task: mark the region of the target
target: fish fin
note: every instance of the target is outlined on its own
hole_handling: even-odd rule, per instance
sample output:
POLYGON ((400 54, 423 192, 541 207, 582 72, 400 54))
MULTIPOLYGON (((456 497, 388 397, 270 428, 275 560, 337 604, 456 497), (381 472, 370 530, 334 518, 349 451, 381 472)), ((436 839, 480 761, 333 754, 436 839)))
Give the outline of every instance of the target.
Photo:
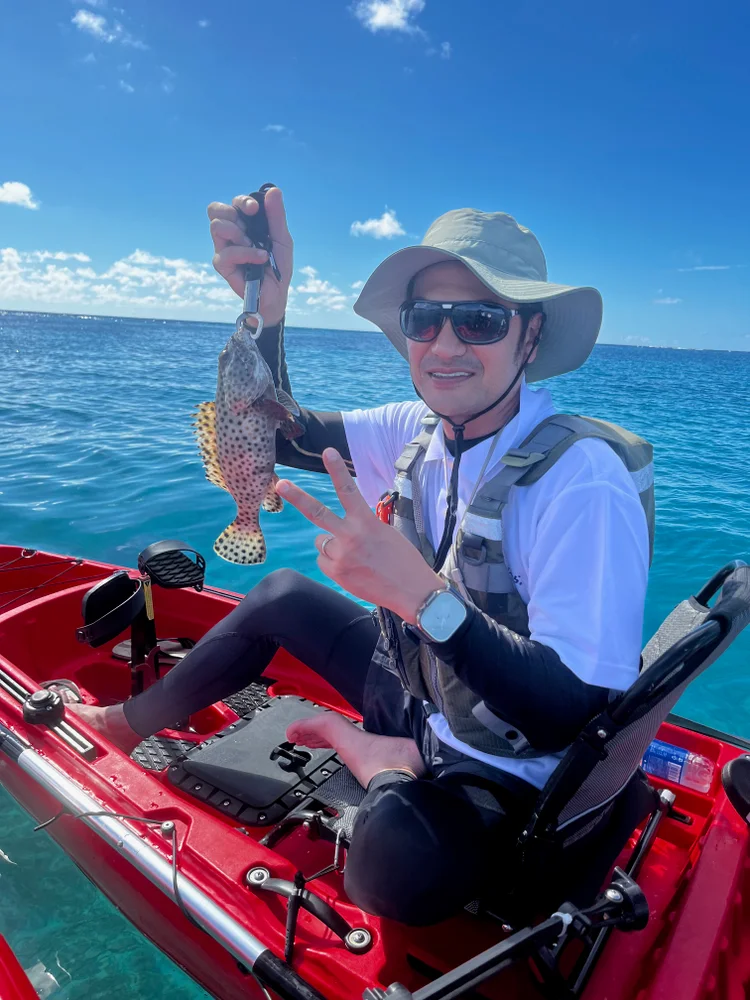
POLYGON ((301 412, 300 407, 292 397, 283 390, 277 387, 276 392, 278 401, 291 413, 295 416, 300 416, 301 412))
POLYGON ((222 558, 231 563, 246 565, 255 565, 263 563, 266 558, 266 543, 260 526, 240 526, 236 520, 221 533, 214 543, 214 551, 222 558))
POLYGON ((280 423, 278 429, 284 438, 288 440, 302 436, 305 431, 304 425, 299 421, 295 419, 292 415, 288 414, 286 419, 280 423))
POLYGON ((276 485, 280 479, 277 474, 273 473, 269 482, 267 490, 261 506, 265 511, 274 513, 279 512, 283 509, 284 504, 282 498, 276 493, 276 485))
POLYGON ((304 427, 283 404, 274 398, 262 398, 254 404, 255 409, 267 416, 278 421, 280 433, 287 439, 295 438, 304 434, 304 427))
POLYGON ((254 403, 254 408, 265 415, 281 422, 290 419, 291 415, 284 405, 274 398, 262 398, 254 403))
POLYGON ((219 487, 228 491, 227 485, 219 465, 215 426, 215 403, 211 401, 196 405, 195 433, 200 453, 203 461, 206 477, 211 482, 219 487))

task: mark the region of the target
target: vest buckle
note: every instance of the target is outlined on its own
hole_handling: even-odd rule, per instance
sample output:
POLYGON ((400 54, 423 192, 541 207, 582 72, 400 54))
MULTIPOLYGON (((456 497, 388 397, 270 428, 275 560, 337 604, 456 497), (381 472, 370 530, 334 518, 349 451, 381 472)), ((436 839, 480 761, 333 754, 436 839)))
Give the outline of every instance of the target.
POLYGON ((537 452, 530 452, 527 450, 514 448, 507 451, 501 460, 506 465, 513 467, 527 467, 538 463, 546 458, 545 454, 537 452))
POLYGON ((387 491, 380 498, 376 506, 376 516, 384 523, 389 524, 393 524, 393 507, 398 494, 394 491, 387 491))
POLYGON ((487 551, 486 540, 478 535, 464 533, 460 543, 461 554, 467 563, 473 566, 478 566, 484 564, 487 560, 487 551))

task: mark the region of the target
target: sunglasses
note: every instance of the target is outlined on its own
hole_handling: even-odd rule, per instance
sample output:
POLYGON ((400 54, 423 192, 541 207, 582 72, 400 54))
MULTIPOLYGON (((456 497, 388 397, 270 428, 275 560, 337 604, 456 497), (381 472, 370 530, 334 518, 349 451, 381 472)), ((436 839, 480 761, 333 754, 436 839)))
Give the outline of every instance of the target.
POLYGON ((402 332, 408 339, 422 343, 434 341, 438 337, 446 318, 450 319, 455 333, 459 340, 468 345, 488 345, 504 339, 508 334, 512 317, 522 314, 523 310, 509 308, 502 305, 482 302, 463 302, 443 303, 418 299, 405 301, 400 308, 400 324, 402 332))

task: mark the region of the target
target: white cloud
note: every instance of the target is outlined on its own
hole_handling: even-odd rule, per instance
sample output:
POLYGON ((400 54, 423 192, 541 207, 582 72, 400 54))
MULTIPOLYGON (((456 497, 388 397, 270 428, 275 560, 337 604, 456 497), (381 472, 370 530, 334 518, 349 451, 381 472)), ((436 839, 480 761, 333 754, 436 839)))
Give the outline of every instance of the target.
POLYGON ((135 88, 127 82, 119 78, 118 84, 120 89, 126 93, 132 94, 135 88))
POLYGON ((290 130, 286 126, 279 124, 270 124, 264 127, 263 131, 269 132, 280 133, 290 133, 290 130))
POLYGON ((204 29, 210 26, 210 21, 206 19, 202 19, 197 22, 197 23, 199 27, 204 29))
POLYGON ((364 222, 356 221, 351 225, 350 231, 353 236, 368 235, 377 239, 390 238, 401 235, 405 235, 405 231, 396 217, 395 211, 386 209, 380 219, 369 219, 364 222))
MULTIPOLYGON (((300 273, 305 275, 307 279, 305 282, 293 287, 293 293, 301 295, 306 295, 305 304, 313 307, 336 311, 340 311, 347 307, 347 296, 342 293, 340 289, 333 285, 329 281, 318 278, 318 270, 308 265, 299 269, 300 273)), ((292 312, 298 307, 294 306, 292 312)))
POLYGON ((96 57, 94 53, 90 52, 81 60, 85 64, 93 64, 97 62, 96 57))
POLYGON ((711 271, 718 271, 731 269, 732 265, 701 265, 676 269, 680 272, 711 271))
POLYGON ((167 66, 161 66, 164 76, 161 84, 161 88, 164 93, 169 94, 173 92, 175 86, 174 81, 176 78, 177 74, 167 66))
POLYGON ((91 258, 83 252, 54 252, 46 251, 34 251, 26 253, 22 253, 20 256, 22 260, 35 261, 56 260, 60 261, 69 260, 74 260, 81 263, 91 263, 91 258))
POLYGON ((425 0, 356 0, 353 9, 355 16, 372 32, 383 31, 398 31, 407 33, 424 35, 424 31, 415 24, 415 19, 423 10, 425 6, 425 0))
MULTIPOLYGON (((199 318, 232 321, 241 309, 241 301, 207 263, 156 255, 147 250, 137 249, 102 270, 93 268, 87 253, 41 250, 24 252, 8 247, 0 250, 0 308, 166 317, 199 318)), ((344 316, 350 301, 333 283, 319 277, 316 268, 308 266, 299 270, 304 279, 290 289, 288 313, 306 319, 315 315, 344 316)))
POLYGON ((431 47, 427 49, 426 54, 428 56, 432 56, 439 55, 441 59, 450 59, 452 52, 451 42, 442 42, 439 48, 431 47))
POLYGON ((25 183, 14 181, 6 181, 0 187, 0 203, 13 204, 30 209, 38 209, 40 203, 34 200, 30 189, 25 183))
POLYGON ((149 47, 140 40, 132 36, 119 21, 113 21, 111 25, 104 16, 82 9, 78 9, 71 20, 73 24, 80 30, 105 43, 119 42, 121 44, 145 51, 149 47))
POLYGON ((355 290, 357 290, 361 289, 364 285, 364 281, 360 280, 353 282, 350 287, 355 290))
POLYGON ((652 304, 663 305, 674 305, 682 302, 682 298, 668 297, 654 299, 652 304))
POLYGON ((651 347, 652 343, 649 337, 640 335, 629 335, 624 338, 624 343, 633 346, 644 346, 651 347))
POLYGON ((227 320, 241 303, 208 264, 153 255, 140 249, 115 262, 101 274, 91 266, 72 268, 65 262, 91 263, 86 253, 42 250, 23 253, 11 247, 0 250, 0 307, 40 308, 65 307, 76 309, 108 309, 116 307, 126 312, 153 315, 168 308, 171 313, 185 314, 196 307, 214 313, 224 313, 227 320))

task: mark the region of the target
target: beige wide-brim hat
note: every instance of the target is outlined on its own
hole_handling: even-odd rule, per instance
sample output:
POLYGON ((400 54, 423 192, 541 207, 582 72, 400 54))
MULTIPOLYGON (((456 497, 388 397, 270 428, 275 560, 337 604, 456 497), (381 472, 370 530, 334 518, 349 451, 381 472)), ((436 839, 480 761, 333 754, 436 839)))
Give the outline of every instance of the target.
POLYGON ((354 306, 355 313, 378 325, 404 357, 408 357, 407 341, 400 328, 399 310, 406 297, 410 281, 423 269, 441 261, 456 260, 462 263, 497 296, 519 304, 540 302, 546 318, 536 358, 526 369, 526 381, 534 382, 577 369, 586 361, 598 336, 602 318, 602 298, 595 288, 560 285, 548 282, 545 256, 535 235, 506 213, 484 213, 474 209, 457 209, 444 214, 432 224, 420 245, 405 248, 394 253, 378 266, 365 284, 354 306))

